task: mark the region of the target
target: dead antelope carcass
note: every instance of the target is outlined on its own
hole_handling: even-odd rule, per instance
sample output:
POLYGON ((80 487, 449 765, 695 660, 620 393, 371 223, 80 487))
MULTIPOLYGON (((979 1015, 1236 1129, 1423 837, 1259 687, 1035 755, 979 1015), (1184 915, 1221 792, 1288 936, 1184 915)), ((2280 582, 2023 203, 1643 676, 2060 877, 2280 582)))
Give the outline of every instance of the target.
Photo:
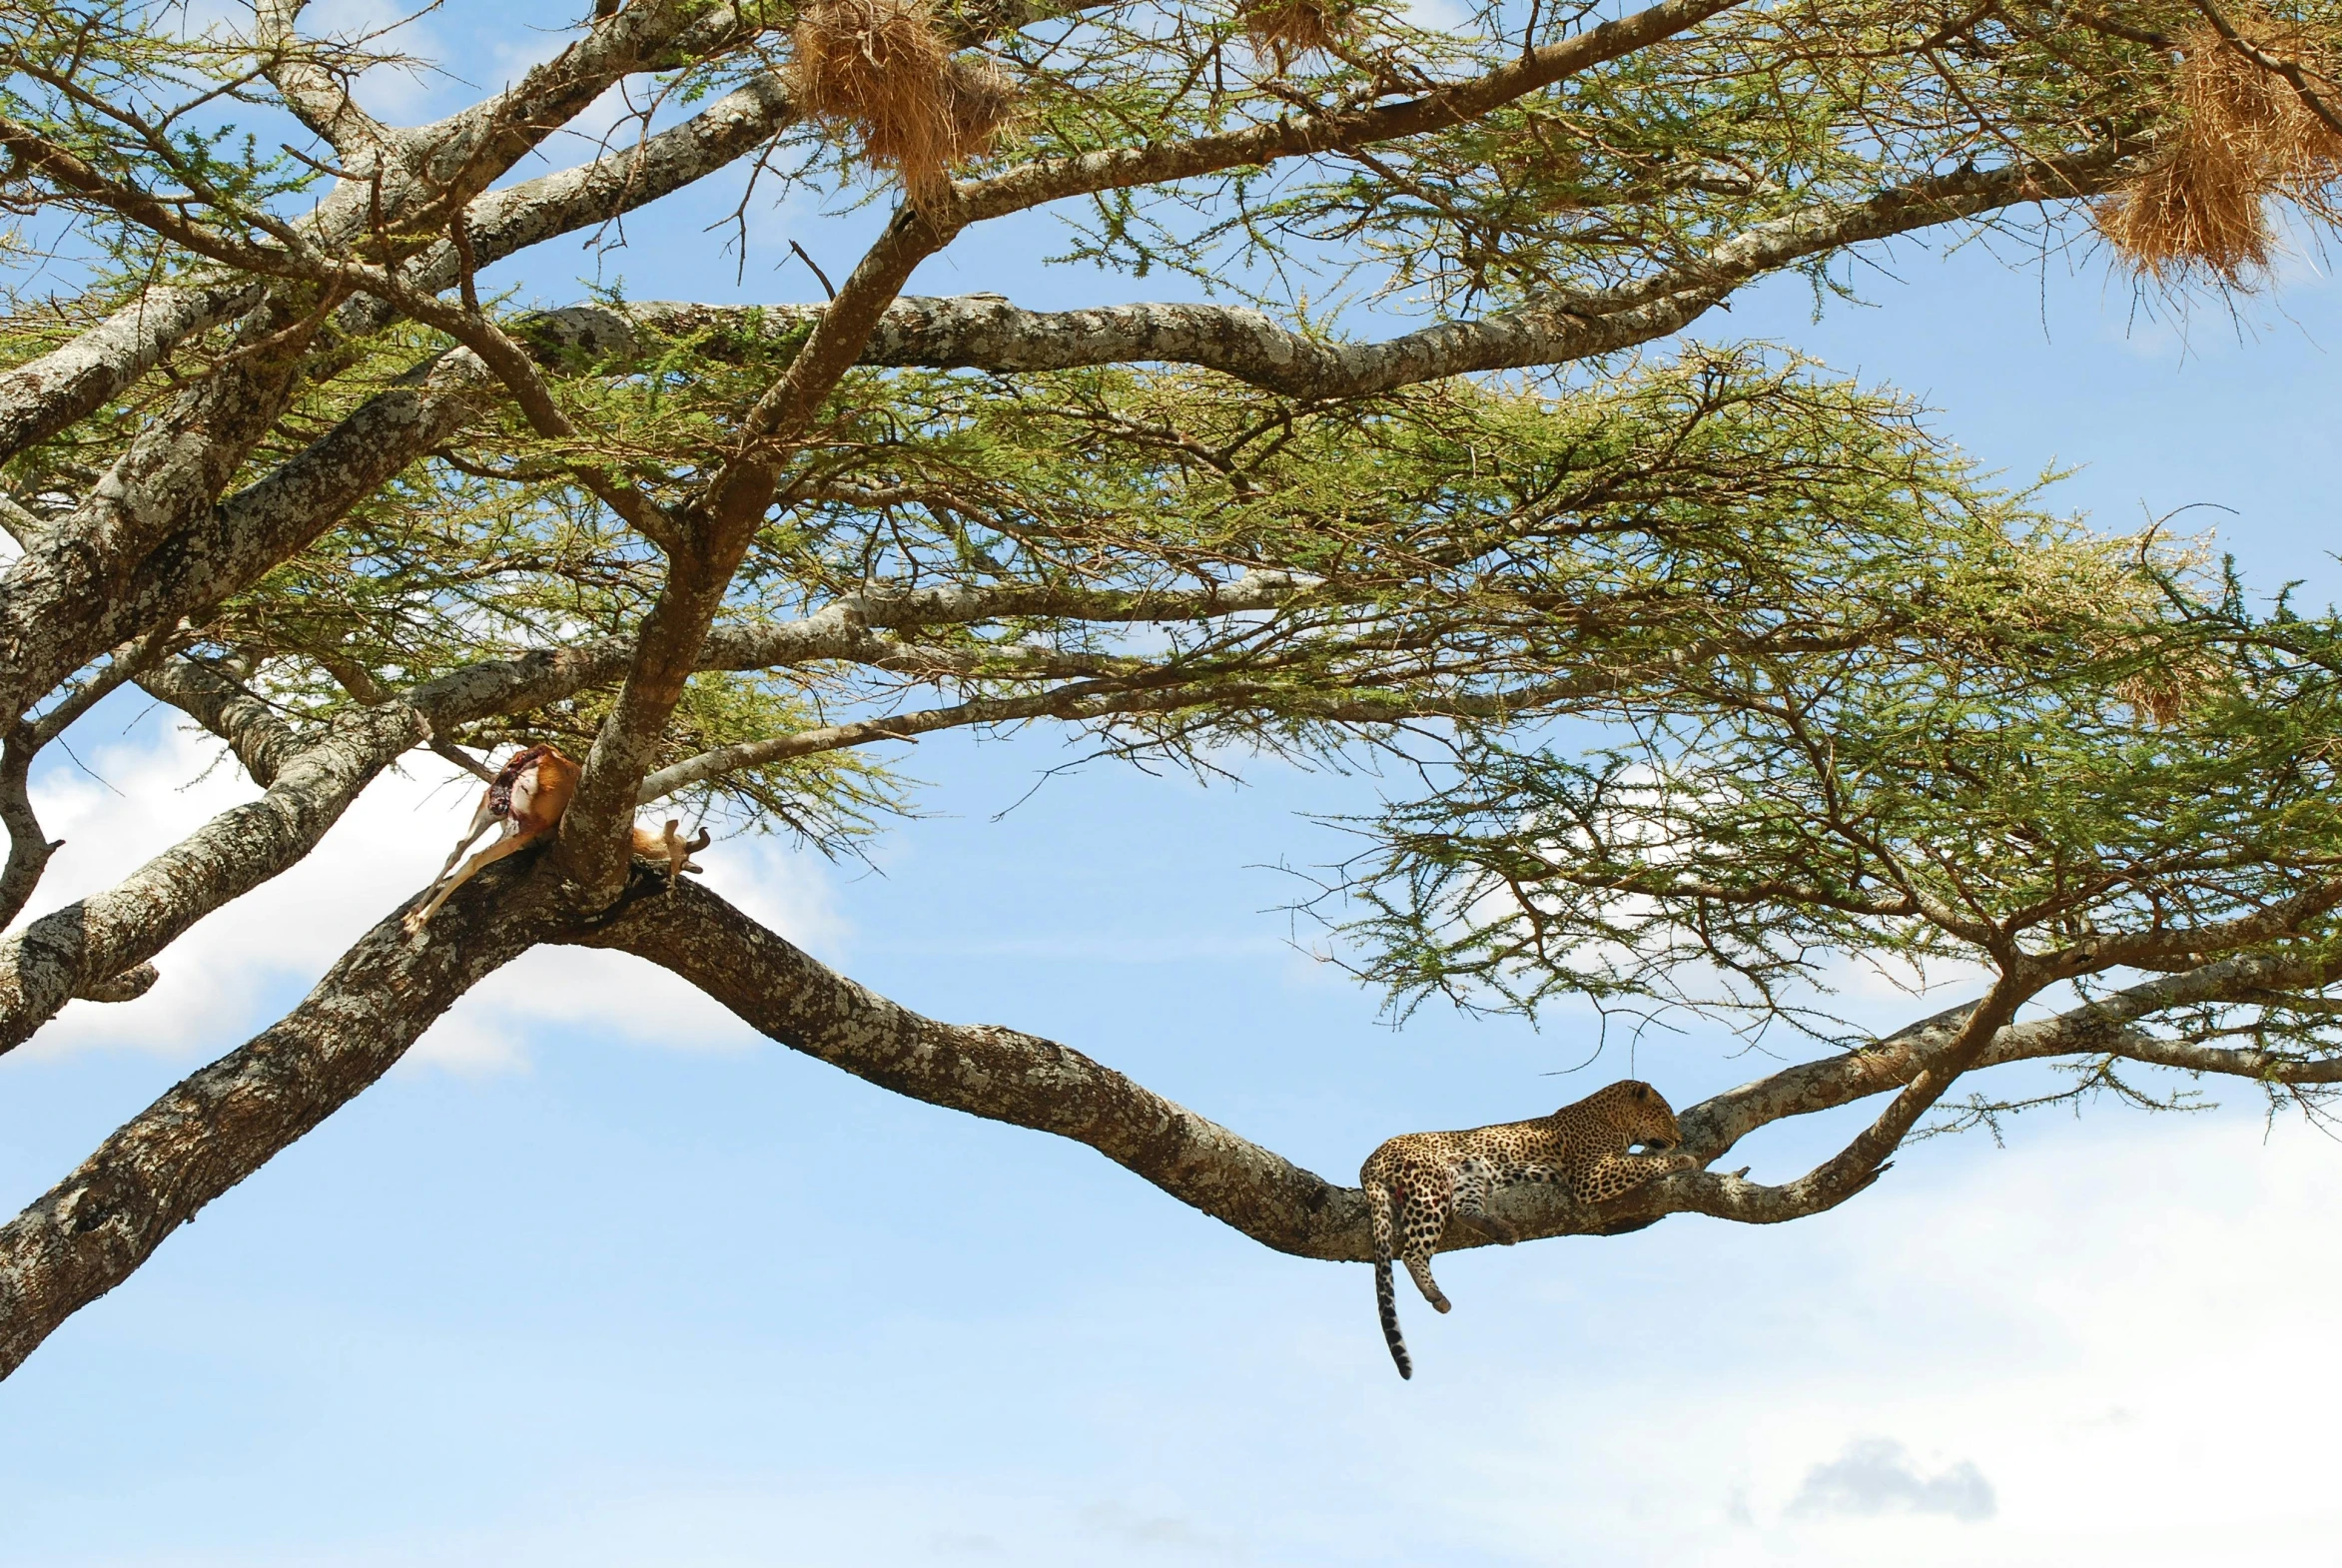
MULTIPOLYGON (((418 933, 456 888, 491 864, 541 840, 555 829, 575 792, 581 767, 550 745, 534 745, 515 754, 496 775, 481 798, 470 825, 429 888, 426 902, 405 917, 404 930, 418 933), (456 868, 456 863, 484 831, 500 825, 500 836, 456 868)), ((710 844, 710 835, 704 828, 693 840, 683 838, 678 821, 670 820, 657 832, 637 823, 630 834, 633 855, 666 862, 670 889, 677 875, 702 869, 688 857, 710 844)))

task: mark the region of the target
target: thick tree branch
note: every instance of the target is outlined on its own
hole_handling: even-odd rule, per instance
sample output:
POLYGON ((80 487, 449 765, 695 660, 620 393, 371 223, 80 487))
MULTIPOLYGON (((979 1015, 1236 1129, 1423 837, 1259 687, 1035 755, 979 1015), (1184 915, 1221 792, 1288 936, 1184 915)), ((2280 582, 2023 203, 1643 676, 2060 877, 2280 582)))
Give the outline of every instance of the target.
POLYGON ((104 320, 49 353, 0 375, 0 460, 9 457, 73 424, 128 388, 184 339, 247 313, 261 300, 266 287, 254 281, 215 287, 159 287, 146 290, 104 320))
POLYGON ((0 1053, 23 1043, 71 999, 156 956, 201 918, 300 862, 380 771, 429 733, 421 717, 401 702, 351 711, 333 721, 322 740, 281 762, 263 799, 225 811, 112 889, 33 921, 24 931, 0 942, 0 1053))
POLYGON ((127 1278, 173 1231, 370 1086, 467 989, 539 941, 543 925, 507 908, 476 900, 442 911, 423 943, 407 939, 395 918, 384 920, 340 960, 292 1014, 239 1049, 188 1078, 113 1135, 79 1168, 0 1230, 0 1377, 11 1371, 65 1319, 127 1278))
MULTIPOLYGON (((841 977, 695 884, 671 889, 645 873, 642 898, 623 899, 601 922, 563 927, 510 896, 518 881, 454 901, 419 945, 388 919, 350 952, 287 1020, 188 1080, 115 1135, 81 1168, 0 1231, 0 1375, 11 1369, 70 1314, 121 1281, 173 1230, 380 1077, 466 988, 539 941, 565 942, 628 952, 673 971, 770 1038, 905 1097, 1082 1142, 1193 1207, 1284 1253, 1327 1260, 1364 1262, 1371 1254, 1361 1193, 1328 1181, 1062 1045, 1006 1028, 940 1024, 841 977)), ((1873 1050, 1803 1067, 1684 1112, 1693 1155, 1706 1162, 1756 1124, 1899 1088, 1905 1091, 1877 1126, 1910 1130, 1906 1102, 1960 1066, 2104 1050, 2127 1016, 2234 993, 2323 979, 2297 963, 2251 958, 2148 984, 2058 1019, 1991 1031, 1980 1022, 2011 1005, 2011 991, 1917 1024, 1873 1050)), ((1824 1169, 1782 1188, 1697 1170, 1669 1176, 1608 1203, 1577 1209, 1544 1186, 1506 1189, 1495 1208, 1526 1237, 1621 1232, 1687 1210, 1749 1222, 1778 1222, 1831 1206, 1851 1193, 1824 1169)), ((2271 1065, 2190 1051, 2172 1065, 2265 1077, 2271 1065)), ((1442 1249, 1488 1244, 1469 1227, 1456 1226, 1442 1249)), ((1879 1172, 1867 1149, 1853 1191, 1879 1172)))
POLYGON ((1315 1257, 1366 1257, 1363 1200, 1062 1045, 1001 1027, 947 1025, 923 1017, 840 976, 705 890, 684 882, 670 895, 640 899, 605 927, 558 939, 628 952, 672 970, 770 1038, 908 1098, 1084 1142, 1175 1196, 1279 1250, 1315 1257))
POLYGON ((168 624, 230 597, 332 526, 347 509, 458 429, 490 379, 475 357, 460 351, 436 357, 398 386, 377 395, 265 477, 229 498, 185 517, 159 544, 131 559, 68 535, 13 565, 0 592, 0 706, 18 712, 106 648, 158 624, 168 624))
POLYGON ((380 150, 388 140, 386 129, 356 104, 346 83, 314 58, 314 50, 296 33, 296 22, 308 0, 260 0, 256 7, 256 37, 267 57, 264 70, 290 110, 309 129, 346 157, 380 150))
MULTIPOLYGON (((643 898, 606 925, 558 940, 627 951, 677 973, 768 1037, 905 1097, 1082 1142, 1190 1205, 1279 1251, 1326 1260, 1365 1261, 1371 1256, 1361 1193, 1313 1175, 1061 1044, 1005 1028, 946 1024, 923 1017, 836 974, 705 890, 685 883, 671 897, 643 898)), ((2113 1052, 2142 1061, 2256 1079, 2326 1083, 2342 1079, 2342 1063, 2272 1062, 2265 1053, 2221 1052, 2155 1041, 2122 1028, 2127 1018, 2312 977, 2298 965, 2254 957, 2147 984, 2056 1019, 1988 1030, 1980 1004, 1967 1004, 1902 1031, 1875 1047, 1791 1069, 1681 1113, 1688 1151, 1705 1166, 1758 1126, 1894 1091, 1898 1099, 1847 1154, 1783 1187, 1703 1171, 1683 1173, 1591 1209, 1574 1208, 1551 1187, 1507 1188, 1498 1213, 1528 1237, 1617 1232, 1681 1211, 1756 1223, 1780 1222, 1835 1206, 1877 1178, 1885 1140, 1899 1141, 1959 1073, 2012 1061, 2113 1052)), ((1488 1245, 1487 1238, 1456 1225, 1442 1249, 1488 1245)), ((1996 1012, 2014 1005, 2006 995, 1987 1000, 1996 1012)))
POLYGON ((946 247, 954 232, 945 222, 905 206, 867 253, 783 373, 743 416, 740 449, 708 483, 706 499, 692 511, 687 547, 670 553, 668 577, 642 627, 624 682, 588 753, 577 791, 561 823, 558 853, 566 876, 593 902, 615 896, 625 873, 627 836, 639 788, 730 584, 772 501, 780 471, 780 454, 811 426, 823 401, 861 356, 870 334, 919 263, 946 247))
POLYGON ((272 708, 232 681, 184 658, 173 660, 141 677, 138 683, 148 694, 185 712, 207 730, 226 742, 252 779, 265 789, 274 783, 286 764, 302 747, 301 739, 272 708))
POLYGON ((49 841, 39 822, 28 792, 29 771, 36 751, 19 736, 12 735, 0 744, 0 823, 8 832, 9 849, 4 869, 0 869, 0 930, 13 923, 37 886, 51 857, 64 841, 49 841))
MULTIPOLYGON (((1846 246, 1891 237, 2016 204, 2077 198, 2105 190, 2116 178, 2119 150, 2110 146, 2086 157, 2014 169, 1957 173, 1849 203, 1823 204, 1758 225, 1719 245, 1701 262, 1604 290, 1559 294, 1475 321, 1444 323, 1380 343, 1341 344, 1285 329, 1263 314, 1235 306, 1146 304, 1054 313, 1024 311, 996 297, 903 299, 890 308, 872 336, 863 364, 1019 373, 1145 362, 1194 365, 1285 395, 1326 399, 1360 395, 1465 374, 1566 364, 1655 341, 1688 325, 1755 277, 1846 246)), ((821 318, 828 306, 795 304, 735 309, 655 301, 625 308, 625 316, 642 328, 671 336, 700 331, 785 335, 821 318)))

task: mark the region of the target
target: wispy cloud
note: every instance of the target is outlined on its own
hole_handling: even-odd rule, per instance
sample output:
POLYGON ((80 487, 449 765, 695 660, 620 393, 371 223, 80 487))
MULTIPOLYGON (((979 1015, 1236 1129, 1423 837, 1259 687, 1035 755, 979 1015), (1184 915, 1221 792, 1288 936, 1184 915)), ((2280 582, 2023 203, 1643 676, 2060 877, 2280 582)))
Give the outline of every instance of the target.
POLYGON ((1187 1520, 1169 1516, 1148 1516, 1119 1503, 1102 1503, 1084 1509, 1081 1522, 1087 1532, 1112 1536, 1135 1545, 1160 1546, 1192 1551, 1225 1552, 1225 1544, 1196 1530, 1187 1520))
POLYGON ((866 947, 875 952, 970 958, 989 957, 1106 963, 1163 964, 1268 956, 1283 957, 1293 951, 1289 943, 1272 937, 1227 937, 1199 934, 1151 937, 1112 937, 1069 935, 1042 935, 949 941, 871 942, 866 947))
POLYGON ((1796 1516, 1839 1515, 1873 1516, 1893 1512, 1937 1514, 1970 1522, 1991 1518, 1997 1507, 1992 1487, 1972 1462, 1962 1460, 1933 1474, 1922 1474, 1900 1442, 1884 1438, 1861 1438, 1850 1443, 1838 1459, 1814 1466, 1787 1511, 1796 1516))

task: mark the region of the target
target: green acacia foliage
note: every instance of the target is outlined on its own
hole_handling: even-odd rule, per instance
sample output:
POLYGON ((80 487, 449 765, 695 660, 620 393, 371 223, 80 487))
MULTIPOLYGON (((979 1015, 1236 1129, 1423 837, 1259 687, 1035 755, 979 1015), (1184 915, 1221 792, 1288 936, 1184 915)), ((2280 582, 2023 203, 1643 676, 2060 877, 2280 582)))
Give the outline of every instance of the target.
MULTIPOLYGON (((2313 979, 2334 969, 2342 928, 2333 913, 2342 824, 2334 810, 2336 695, 2332 621, 2253 619, 2234 592, 2195 602, 2165 575, 2166 602, 2136 601, 2114 614, 2085 581, 1993 582, 1976 576, 1967 606, 2015 637, 1927 639, 1858 649, 1717 659, 1664 703, 1640 707, 1589 753, 1489 744, 1464 756, 1449 786, 1360 825, 1379 845, 1350 866, 1369 913, 1351 928, 1369 954, 1365 970, 1404 999, 1439 990, 1469 1003, 1530 1011, 1564 993, 1831 1028, 1810 1002, 1855 964, 1884 967, 1910 982, 2069 955, 2085 998, 2116 973, 2182 974, 2242 953, 2313 979)), ((2169 1020, 2175 1038, 2245 1037, 2292 1060, 2342 1045, 2322 1001, 2277 984, 2169 1020)))
MULTIPOLYGON (((1902 399, 1769 349, 1677 335, 1746 281, 1786 269, 1844 288, 1866 242, 1951 225, 2005 225, 2062 244, 2202 132, 2178 75, 2228 28, 2312 131, 2286 164, 2238 162, 2246 209, 2289 198, 2318 214, 2333 163, 2313 127, 2341 13, 2321 3, 2216 13, 2189 2, 1795 0, 1682 9, 1640 41, 1525 80, 1535 62, 1598 37, 1610 10, 1475 5, 1438 30, 1384 6, 1328 7, 1324 47, 1278 51, 1247 37, 1244 9, 1137 1, 1032 9, 971 3, 919 13, 1014 91, 1005 131, 958 171, 953 223, 1048 209, 1070 223, 1070 261, 1184 272, 1264 307, 1292 366, 1392 317, 1545 336, 1555 346, 1420 363, 1370 377, 1214 361, 1263 322, 1225 314, 1178 351, 1132 347, 1036 369, 1032 346, 851 356, 771 461, 771 499, 710 614, 717 637, 894 605, 884 638, 698 671, 644 754, 700 811, 841 848, 916 804, 888 746, 922 727, 1072 725, 1111 753, 1228 769, 1250 754, 1427 769, 1437 788, 1392 808, 1359 875, 1367 972, 1410 996, 1432 988, 1529 1007, 1560 989, 1770 1009, 1843 957, 1923 961, 2227 921, 2315 885, 2326 853, 2317 704, 2303 701, 2305 654, 2272 655, 2236 596, 2198 601, 2188 560, 2154 540, 2107 539, 1978 473, 1902 399), (1208 595, 1247 584, 1276 591, 1213 614, 1208 595)), ((500 144, 458 117, 400 143, 394 179, 367 125, 335 120, 330 85, 394 58, 381 40, 295 35, 296 7, 201 24, 166 6, 39 3, 0 18, 0 111, 25 255, 87 286, 73 299, 19 297, 0 348, 24 364, 161 283, 262 288, 94 407, 8 456, 6 489, 41 517, 82 517, 125 455, 216 418, 203 399, 234 384, 256 429, 205 449, 207 497, 258 484, 463 349, 495 362, 453 431, 197 612, 85 667, 168 653, 229 676, 297 727, 529 652, 630 644, 670 585, 680 527, 737 466, 762 399, 795 374, 816 314, 548 297, 541 279, 486 299, 444 259, 495 213, 478 168, 500 144)), ((622 64, 647 134, 724 95, 779 91, 807 5, 659 6, 603 7, 545 72, 655 34, 622 64)), ((839 209, 898 196, 845 117, 774 114, 754 151, 760 182, 839 209)), ((441 744, 590 746, 611 720, 623 657, 589 682, 454 725, 441 744)), ((557 121, 606 90, 600 77, 529 110, 557 121)), ((521 115, 496 131, 515 147, 545 128, 521 115)), ((2282 935, 2322 953, 2322 916, 2282 935)))

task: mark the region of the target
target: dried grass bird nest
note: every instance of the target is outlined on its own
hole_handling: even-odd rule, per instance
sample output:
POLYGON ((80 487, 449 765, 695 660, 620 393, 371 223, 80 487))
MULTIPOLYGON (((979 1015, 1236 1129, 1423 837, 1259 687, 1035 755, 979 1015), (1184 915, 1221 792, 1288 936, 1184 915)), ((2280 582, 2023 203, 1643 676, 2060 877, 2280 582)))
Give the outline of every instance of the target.
POLYGON ((943 189, 951 167, 986 151, 1015 117, 1019 99, 1015 82, 989 62, 955 53, 945 39, 928 0, 815 0, 801 11, 793 31, 794 55, 789 71, 791 93, 806 116, 853 130, 869 164, 898 172, 914 202, 929 199, 943 189))
MULTIPOLYGON (((2284 198, 2329 223, 2339 218, 2330 187, 2342 173, 2342 138, 2321 120, 2284 78, 2255 64, 2205 25, 2183 34, 2176 83, 2181 119, 2170 154, 2095 207, 2093 222, 2136 272, 2168 287, 2206 276, 2227 288, 2250 288, 2273 258, 2276 241, 2267 210, 2270 197, 2284 198)), ((2305 57, 2304 41, 2263 17, 2239 27, 2262 51, 2296 61, 2305 57)))
POLYGON ((1272 63, 1281 74, 1295 60, 1313 52, 1329 52, 1347 37, 1354 17, 1347 0, 1240 0, 1237 15, 1256 54, 1272 63))

